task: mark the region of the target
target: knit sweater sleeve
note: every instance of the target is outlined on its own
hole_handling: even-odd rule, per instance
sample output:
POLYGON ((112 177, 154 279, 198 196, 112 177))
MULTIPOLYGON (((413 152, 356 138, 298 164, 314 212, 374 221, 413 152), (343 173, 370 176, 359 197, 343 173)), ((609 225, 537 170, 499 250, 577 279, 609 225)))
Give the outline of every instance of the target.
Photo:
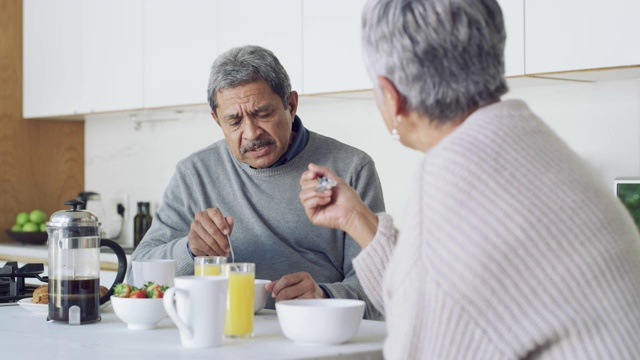
POLYGON ((391 216, 385 213, 377 214, 379 221, 378 229, 372 241, 353 261, 356 272, 361 284, 372 304, 383 314, 385 313, 382 292, 382 283, 387 264, 392 254, 396 242, 397 232, 391 216))

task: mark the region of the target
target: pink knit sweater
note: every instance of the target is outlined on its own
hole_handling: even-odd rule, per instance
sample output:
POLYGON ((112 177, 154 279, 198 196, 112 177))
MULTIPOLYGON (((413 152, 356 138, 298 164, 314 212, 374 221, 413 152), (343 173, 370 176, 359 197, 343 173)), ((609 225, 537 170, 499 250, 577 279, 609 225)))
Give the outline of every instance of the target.
POLYGON ((459 128, 426 153, 417 170, 403 225, 398 236, 389 215, 379 214, 379 227, 373 241, 354 261, 358 276, 368 296, 386 316, 388 333, 383 352, 386 359, 640 359, 640 236, 629 215, 607 186, 585 165, 581 159, 519 100, 497 102, 474 112, 459 128))

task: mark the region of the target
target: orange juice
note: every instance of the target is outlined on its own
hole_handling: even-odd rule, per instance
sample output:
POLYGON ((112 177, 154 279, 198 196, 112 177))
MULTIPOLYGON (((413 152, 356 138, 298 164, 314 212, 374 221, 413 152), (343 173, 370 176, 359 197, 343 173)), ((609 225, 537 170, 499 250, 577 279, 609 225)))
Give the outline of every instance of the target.
POLYGON ((251 336, 253 333, 253 326, 254 314, 253 310, 254 292, 254 280, 255 276, 253 272, 231 272, 228 274, 229 282, 225 328, 224 332, 227 337, 238 337, 251 336))
POLYGON ((194 271, 194 275, 198 276, 219 275, 220 275, 221 271, 220 266, 219 264, 199 264, 195 266, 194 271))

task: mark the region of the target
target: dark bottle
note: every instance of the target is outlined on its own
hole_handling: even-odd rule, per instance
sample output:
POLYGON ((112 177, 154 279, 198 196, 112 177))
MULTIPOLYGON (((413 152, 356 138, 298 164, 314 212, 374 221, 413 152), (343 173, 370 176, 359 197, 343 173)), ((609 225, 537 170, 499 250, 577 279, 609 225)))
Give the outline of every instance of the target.
POLYGON ((136 248, 150 227, 152 221, 152 217, 150 213, 150 202, 137 202, 138 212, 134 218, 134 245, 136 248))

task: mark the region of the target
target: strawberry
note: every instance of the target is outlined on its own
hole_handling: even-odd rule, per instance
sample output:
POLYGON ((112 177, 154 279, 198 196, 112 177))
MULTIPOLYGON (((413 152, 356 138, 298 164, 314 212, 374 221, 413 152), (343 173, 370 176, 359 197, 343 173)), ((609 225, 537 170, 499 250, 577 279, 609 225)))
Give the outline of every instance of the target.
POLYGON ((159 288, 155 288, 151 290, 147 290, 147 296, 150 298, 163 298, 164 294, 164 292, 159 288))
POLYGON ((117 297, 121 297, 125 298, 129 297, 132 291, 132 289, 130 285, 125 283, 119 283, 121 284, 116 284, 114 288, 114 295, 117 297))
POLYGON ((137 289, 130 294, 129 298, 147 298, 147 292, 144 290, 146 289, 137 289))
POLYGON ((147 282, 145 286, 147 292, 147 296, 150 298, 162 298, 164 294, 164 293, 168 288, 168 286, 164 285, 162 286, 158 284, 156 284, 152 282, 147 282))

